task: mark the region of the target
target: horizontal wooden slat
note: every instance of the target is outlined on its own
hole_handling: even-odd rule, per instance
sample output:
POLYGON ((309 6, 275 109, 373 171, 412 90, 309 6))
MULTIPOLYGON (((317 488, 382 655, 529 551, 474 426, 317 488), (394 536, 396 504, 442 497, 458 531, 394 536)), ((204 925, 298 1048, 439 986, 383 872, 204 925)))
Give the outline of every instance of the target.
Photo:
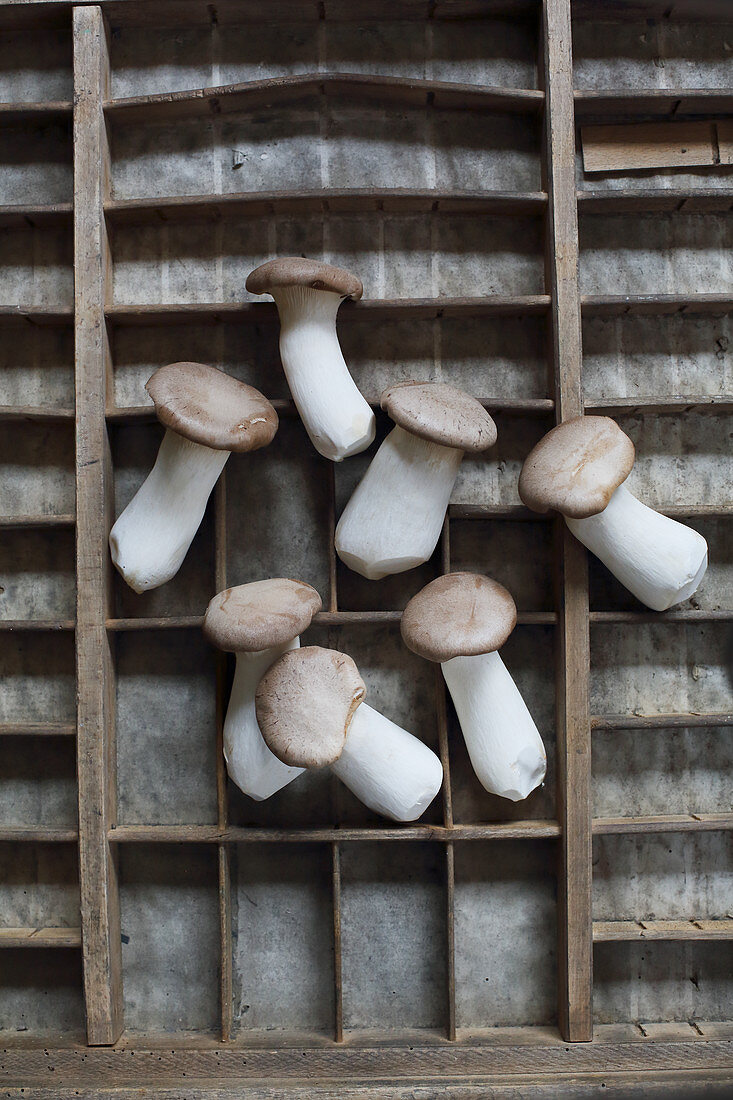
POLYGON ((462 504, 458 503, 449 505, 449 516, 451 520, 473 520, 502 519, 514 521, 524 520, 539 521, 549 521, 555 518, 555 514, 550 512, 544 513, 538 513, 520 504, 498 504, 494 505, 462 504))
POLYGON ((0 227, 6 228, 15 227, 29 227, 71 224, 73 207, 71 203, 56 203, 54 204, 8 204, 0 205, 0 227))
POLYGON ((714 294, 682 294, 617 295, 605 294, 582 295, 581 300, 583 315, 658 314, 662 315, 679 313, 692 314, 700 313, 727 314, 733 311, 733 296, 729 293, 718 293, 714 294))
POLYGON ((726 395, 675 395, 657 396, 638 396, 605 400, 593 399, 585 401, 585 413, 611 415, 634 415, 638 414, 675 415, 692 411, 699 412, 709 412, 726 415, 733 413, 733 397, 726 395))
MULTIPOLYGON (((118 618, 108 619, 106 623, 107 629, 114 632, 120 632, 186 629, 200 629, 203 624, 203 616, 170 616, 148 617, 141 616, 132 618, 118 618)), ((347 625, 396 623, 400 621, 403 612, 397 610, 391 611, 375 610, 373 611, 352 611, 320 612, 315 615, 313 621, 314 625, 338 627, 347 625)), ((533 611, 522 611, 517 613, 517 624, 522 625, 552 625, 557 621, 555 612, 533 611)))
POLYGON ((640 940, 659 940, 674 941, 697 940, 733 940, 733 919, 698 920, 697 919, 668 921, 659 920, 649 921, 593 921, 593 942, 626 942, 640 940))
POLYGON ((108 221, 113 225, 192 220, 217 220, 228 217, 259 217, 280 213, 305 215, 315 213, 356 213, 378 211, 397 213, 437 212, 461 214, 492 213, 542 213, 547 204, 547 192, 469 191, 395 188, 391 189, 341 189, 327 188, 319 190, 223 193, 134 199, 111 200, 104 206, 108 221))
POLYGON ((576 195, 580 214, 598 213, 671 212, 691 213, 708 212, 725 212, 733 208, 733 188, 726 184, 718 187, 687 187, 653 188, 630 187, 593 190, 579 190, 576 195))
POLYGON ((597 818, 593 820, 593 835, 676 832, 725 831, 733 829, 733 813, 729 814, 692 814, 627 817, 611 817, 597 818))
POLYGON ((65 119, 70 123, 73 107, 71 101, 56 101, 24 102, 21 101, 0 102, 0 123, 5 126, 20 123, 36 122, 41 123, 65 119))
POLYGON ((712 122, 665 122, 657 123, 581 126, 581 140, 584 172, 588 173, 681 167, 714 166, 717 156, 717 133, 712 122))
POLYGON ((78 830, 69 828, 59 828, 43 826, 0 826, 0 842, 44 843, 75 843, 78 839, 78 830))
POLYGON ((6 722, 0 724, 0 736, 76 736, 76 724, 69 723, 47 722, 38 722, 20 723, 6 722))
POLYGON ((676 728, 704 728, 729 726, 733 725, 733 713, 676 713, 674 714, 637 715, 595 715, 591 717, 591 728, 599 730, 638 729, 660 730, 676 728))
POLYGON ((44 326, 70 326, 73 322, 73 308, 69 306, 31 306, 6 304, 0 304, 0 324, 20 323, 44 326))
POLYGON ((110 100, 103 107, 110 121, 139 122, 217 114, 255 109, 275 103, 323 94, 359 97, 408 105, 479 110, 538 112, 544 103, 544 92, 534 89, 507 88, 368 74, 334 72, 286 76, 242 83, 110 100))
POLYGON ((81 928, 55 927, 32 928, 28 927, 0 928, 0 948, 77 948, 81 946, 81 928))
POLYGON ((6 620, 0 619, 0 633, 25 632, 53 632, 72 631, 76 628, 74 620, 6 620))
POLYGON ((25 528, 29 529, 42 528, 58 528, 75 526, 75 514, 59 514, 57 515, 32 515, 0 516, 0 529, 6 529, 25 528))
POLYGON ((75 414, 74 408, 56 408, 44 406, 8 406, 2 405, 0 409, 0 421, 24 420, 49 422, 58 421, 73 421, 75 414))
MULTIPOLYGON (((546 295, 493 295, 473 298, 429 298, 363 299, 357 302, 345 302, 339 313, 339 323, 366 314, 375 319, 401 318, 408 315, 415 319, 433 319, 445 316, 533 315, 546 313, 551 299, 546 295)), ((229 321, 234 323, 249 322, 258 324, 279 322, 275 304, 268 301, 254 302, 222 302, 150 305, 146 304, 113 304, 106 307, 105 314, 110 321, 117 325, 184 324, 229 321)))
POLYGON ((690 609, 675 610, 674 608, 665 612, 641 611, 637 612, 619 611, 590 611, 589 618, 591 623, 624 624, 641 624, 646 623, 665 624, 672 624, 702 622, 725 622, 733 620, 733 609, 718 609, 712 610, 690 609))
POLYGON ((556 821, 542 820, 526 820, 487 824, 443 826, 433 825, 406 825, 402 827, 360 828, 254 828, 230 826, 224 829, 214 825, 119 825, 109 830, 108 837, 111 842, 122 843, 307 843, 405 841, 425 841, 509 839, 535 839, 559 836, 559 825, 556 821))
POLYGON ((733 92, 726 89, 694 88, 661 89, 655 88, 638 89, 631 91, 623 87, 619 89, 601 89, 597 90, 579 89, 574 92, 576 120, 599 117, 681 117, 695 115, 709 115, 730 113, 733 109, 733 92))

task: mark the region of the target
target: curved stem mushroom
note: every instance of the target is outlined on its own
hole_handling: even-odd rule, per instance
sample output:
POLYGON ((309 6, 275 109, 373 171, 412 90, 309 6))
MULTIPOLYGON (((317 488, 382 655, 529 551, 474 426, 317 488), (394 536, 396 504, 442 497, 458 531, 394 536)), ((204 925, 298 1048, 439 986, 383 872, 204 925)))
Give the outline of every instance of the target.
POLYGON ((497 651, 509 636, 516 622, 516 608, 510 593, 495 581, 477 574, 457 573, 441 577, 429 584, 408 602, 402 617, 401 632, 406 645, 420 656, 439 663, 454 703, 472 766, 483 787, 489 792, 514 801, 525 799, 543 780, 546 770, 546 755, 540 734, 518 689, 497 651))
POLYGON ((490 416, 475 399, 452 387, 438 383, 405 382, 391 387, 382 394, 381 405, 397 423, 380 447, 340 517, 335 534, 335 549, 346 566, 372 581, 410 569, 428 560, 436 547, 464 451, 480 452, 496 442, 496 429, 490 416))
POLYGON ((258 449, 273 440, 279 422, 274 408, 259 391, 224 374, 216 368, 202 364, 183 362, 162 367, 151 376, 146 387, 155 405, 157 417, 166 429, 153 470, 113 525, 109 538, 112 561, 127 583, 138 593, 161 586, 176 574, 201 523, 210 494, 232 450, 242 452, 258 449))
POLYGON ((283 367, 293 399, 309 436, 317 451, 326 458, 337 462, 368 447, 375 437, 375 416, 355 384, 347 368, 336 333, 336 319, 338 308, 345 297, 360 298, 363 290, 360 280, 346 271, 327 264, 295 258, 284 258, 264 264, 249 275, 245 286, 252 293, 270 293, 276 303, 281 325, 279 346, 283 367))
POLYGON ((309 624, 321 605, 320 595, 309 585, 282 577, 243 585, 220 592, 210 601, 204 620, 204 634, 217 648, 236 653, 236 668, 223 729, 224 754, 230 778, 245 794, 257 801, 265 800, 301 775, 304 768, 288 766, 275 756, 264 741, 256 716, 255 695, 259 682, 268 670, 284 653, 299 648, 299 635, 309 624))

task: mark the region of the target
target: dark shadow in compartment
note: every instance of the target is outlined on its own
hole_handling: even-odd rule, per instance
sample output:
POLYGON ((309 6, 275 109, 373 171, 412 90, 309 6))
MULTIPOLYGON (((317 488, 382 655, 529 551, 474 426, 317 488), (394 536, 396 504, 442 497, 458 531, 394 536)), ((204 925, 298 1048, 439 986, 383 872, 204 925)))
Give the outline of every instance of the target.
POLYGON ((0 620, 30 620, 73 619, 75 615, 76 590, 75 579, 75 540, 73 531, 61 528, 53 531, 14 529, 4 530, 0 544, 0 620))
POLYGON ((74 464, 74 433, 72 424, 48 423, 31 423, 12 421, 3 425, 0 435, 0 516, 73 514, 75 495, 74 464))
POLYGON ((265 111, 243 105, 214 118, 179 118, 112 125, 111 138, 114 195, 117 199, 161 195, 319 189, 324 186, 324 164, 318 147, 323 130, 329 140, 325 185, 332 188, 402 188, 480 190, 487 186, 500 191, 537 191, 540 187, 540 126, 537 118, 520 114, 489 111, 441 110, 391 101, 388 93, 382 102, 366 101, 356 93, 319 98, 310 94, 272 105, 265 111), (244 167, 234 153, 240 149, 244 154, 244 167), (169 170, 163 173, 158 170, 163 157, 169 170))
POLYGON ((592 780, 594 816, 601 817, 730 812, 730 776, 733 769, 733 728, 720 726, 709 728, 674 728, 649 731, 629 730, 597 730, 593 731, 592 780))
POLYGON ((117 326, 113 332, 115 402, 118 407, 147 405, 150 401, 145 389, 145 384, 158 367, 184 359, 210 364, 263 392, 270 399, 288 399, 290 395, 280 361, 278 346, 278 324, 274 315, 271 323, 221 323, 174 325, 117 326))
MULTIPOLYGON (((354 659, 367 687, 366 703, 426 743, 437 753, 437 725, 431 666, 412 654, 402 645, 398 623, 383 625, 363 624, 328 628, 313 626, 301 636, 301 645, 317 645, 346 652, 354 659)), ((370 811, 327 768, 305 772, 280 791, 265 801, 257 802, 243 794, 229 781, 230 820, 233 825, 260 826, 274 828, 296 828, 309 826, 390 827, 393 822, 370 811)), ((443 823, 441 792, 420 819, 421 823, 443 823)))
POLYGON ((479 520, 452 520, 450 531, 451 572, 470 572, 484 574, 504 585, 511 593, 519 612, 554 612, 552 552, 553 538, 552 524, 546 522, 479 520))
MULTIPOLYGON (((212 492, 203 520, 194 538, 178 573, 164 585, 141 594, 135 593, 112 566, 114 617, 124 618, 151 617, 165 617, 181 615, 202 616, 214 592, 214 507, 215 488, 212 492)), ((115 482, 114 520, 120 515, 152 470, 165 429, 155 422, 113 426, 111 438, 115 482)), ((230 469, 231 457, 224 470, 230 469)))
POLYGON ((341 846, 342 898, 342 938, 344 1027, 350 1029, 404 1030, 408 1028, 444 1028, 447 1014, 446 986, 447 956, 445 881, 445 853, 443 845, 403 842, 378 845, 361 843, 341 846))
POLYGON ((227 585, 233 586, 271 577, 287 577, 308 582, 316 588, 327 607, 329 582, 329 513, 331 464, 315 451, 299 419, 282 416, 278 431, 270 445, 250 454, 232 455, 227 466, 227 585))
POLYGON ((77 826, 76 746, 74 737, 64 736, 39 738, 20 736, 0 737, 0 823, 4 826, 77 826))
MULTIPOLYGON (((49 844, 0 842, 0 900, 3 927, 72 927, 79 927, 79 896, 77 847, 75 843, 57 843, 49 844)), ((0 953, 0 960, 7 954, 4 948, 0 953)), ((32 949, 27 951, 27 957, 34 953, 32 949)))
POLYGON ((726 1020, 730 1009, 730 975, 733 964, 733 944, 729 942, 647 942, 610 942, 597 944, 594 949, 594 981, 593 1010, 596 1023, 638 1023, 680 1021, 726 1020))
POLYGON ((614 402, 617 398, 653 397, 673 393, 677 395, 723 395, 733 393, 733 318, 726 316, 679 313, 662 315, 626 314, 615 316, 586 316, 583 320, 583 371, 586 402, 614 402))
POLYGON ((19 406, 41 406, 51 408, 73 408, 75 399, 74 390, 74 334, 72 325, 30 325, 22 320, 22 330, 15 324, 2 325, 0 343, 0 405, 19 406))
POLYGON ((71 120, 62 122, 48 121, 4 128, 0 135, 0 203, 10 205, 71 203, 73 194, 73 182, 71 120))
POLYGON ((295 1032, 299 1031, 332 1033, 334 1018, 333 921, 330 847, 303 843, 294 844, 237 844, 232 857, 232 892, 234 999, 235 1031, 295 1032))
POLYGON ((28 29, 5 28, 0 39, 0 101, 13 102, 71 101, 73 94, 73 52, 69 22, 66 18, 66 25, 41 27, 35 22, 31 34, 28 29))
POLYGON ((555 844, 550 840, 527 842, 515 840, 461 843, 455 847, 455 879, 456 1011, 458 1027, 466 1030, 483 1027, 552 1025, 555 1021, 557 1000, 556 983, 557 959, 555 844))
POLYGON ((555 631, 552 627, 518 626, 500 651, 501 657, 521 693, 541 736, 547 755, 547 771, 543 785, 533 791, 526 799, 516 802, 487 792, 480 783, 472 767, 452 701, 446 687, 449 723, 449 745, 454 821, 461 824, 501 821, 532 820, 553 820, 556 815, 555 673, 556 668, 555 631))
POLYGON ((607 623, 592 624, 590 632, 591 652, 590 702, 592 714, 648 715, 678 713, 726 713, 731 709, 733 631, 730 622, 678 623, 660 617, 657 621, 632 625, 607 623))
POLYGON ((4 637, 0 655, 0 723, 60 722, 73 724, 76 719, 76 693, 74 637, 73 632, 32 632, 10 633, 4 637))
POLYGON ((705 831, 696 834, 674 833, 651 835, 600 835, 593 839, 593 916, 597 921, 624 920, 638 921, 699 919, 712 920, 727 917, 730 909, 730 867, 733 854, 733 837, 726 831, 705 831))
POLYGON ((554 424, 550 417, 514 416, 496 414, 497 438, 495 446, 479 454, 465 453, 452 496, 452 503, 485 506, 505 505, 518 506, 522 503, 518 494, 518 481, 524 461, 531 450, 554 424))
POLYGON ((189 1031, 210 1032, 217 1027, 219 1015, 219 971, 220 961, 218 885, 215 850, 209 846, 129 845, 120 847, 119 864, 124 1008, 126 1031, 172 1033, 189 1031))
POLYGON ((215 823, 217 816, 216 785, 216 689, 215 654, 198 629, 121 633, 116 636, 117 708, 116 736, 117 750, 118 806, 121 823, 215 823))
POLYGON ((18 305, 26 308, 69 309, 73 306, 73 235, 70 227, 0 227, 0 254, 2 258, 2 305, 18 305))
POLYGON ((82 975, 81 953, 78 949, 40 948, 5 948, 0 953, 0 1030, 5 1034, 54 1035, 76 1033, 81 1044, 85 1042, 84 1032, 85 1020, 82 975))

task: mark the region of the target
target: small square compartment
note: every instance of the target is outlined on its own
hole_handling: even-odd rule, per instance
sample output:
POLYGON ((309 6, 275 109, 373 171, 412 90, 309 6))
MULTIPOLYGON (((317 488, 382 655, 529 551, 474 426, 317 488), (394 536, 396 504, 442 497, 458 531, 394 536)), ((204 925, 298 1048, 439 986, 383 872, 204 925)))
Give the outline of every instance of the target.
POLYGON ((10 421, 4 425, 0 436, 0 516, 32 515, 47 516, 72 514, 75 508, 74 433, 72 424, 10 421))
POLYGON ((74 738, 68 735, 36 737, 35 736, 0 736, 0 827, 13 826, 34 826, 77 827, 77 812, 76 744, 74 738))
POLYGON ((442 845, 409 842, 359 843, 343 845, 341 849, 342 957, 344 1026, 348 1031, 366 1029, 384 1034, 413 1028, 442 1029, 446 1023, 447 938, 445 883, 445 852, 442 845))
POLYGON ((116 724, 118 809, 120 821, 126 824, 139 823, 215 823, 217 816, 216 781, 216 689, 215 654, 198 629, 121 632, 116 638, 116 685, 117 715, 116 724))
MULTIPOLYGON (((14 843, 0 841, 0 903, 3 927, 32 928, 57 927, 78 928, 80 923, 77 847, 75 843, 14 843)), ((0 959, 6 954, 4 948, 0 953, 0 959)))
POLYGON ((122 845, 119 854, 119 884, 121 915, 123 988, 126 1031, 151 1033, 214 1032, 219 1022, 219 969, 220 963, 218 885, 215 851, 210 846, 122 845))
POLYGON ((450 527, 450 564, 452 572, 470 572, 484 574, 504 585, 510 591, 519 612, 553 612, 555 608, 553 588, 553 528, 551 523, 539 521, 453 520, 450 527))
POLYGON ((21 306, 26 309, 40 308, 62 310, 71 310, 74 302, 73 237, 71 225, 63 226, 43 223, 33 227, 10 225, 0 227, 0 275, 1 281, 0 302, 2 306, 21 306))
POLYGON ((455 907, 456 1009, 457 1027, 467 1032, 479 1028, 549 1025, 555 1023, 557 1002, 556 981, 557 958, 555 846, 550 840, 528 843, 516 840, 465 842, 455 846, 455 907))
POLYGON ((333 917, 331 890, 331 855, 328 846, 303 843, 294 844, 237 844, 232 864, 232 898, 234 941, 234 1029, 240 1033, 260 1030, 282 1035, 297 1032, 332 1034, 334 1024, 333 917))
POLYGON ((63 529, 50 531, 17 528, 5 530, 0 538, 0 620, 70 620, 75 618, 76 610, 75 545, 74 531, 63 529))
POLYGON ((0 951, 0 1029, 7 1044, 24 1037, 41 1038, 48 1036, 49 1045, 59 1042, 59 1034, 83 1047, 86 1042, 81 950, 77 948, 5 948, 0 951))
POLYGON ((13 632, 4 637, 0 655, 0 723, 18 724, 48 722, 75 724, 76 718, 76 678, 74 636, 72 632, 45 631, 13 632))
POLYGON ((70 319, 68 324, 29 324, 25 321, 3 324, 0 328, 0 405, 22 407, 41 407, 49 409, 73 409, 75 404, 74 381, 74 331, 70 319))

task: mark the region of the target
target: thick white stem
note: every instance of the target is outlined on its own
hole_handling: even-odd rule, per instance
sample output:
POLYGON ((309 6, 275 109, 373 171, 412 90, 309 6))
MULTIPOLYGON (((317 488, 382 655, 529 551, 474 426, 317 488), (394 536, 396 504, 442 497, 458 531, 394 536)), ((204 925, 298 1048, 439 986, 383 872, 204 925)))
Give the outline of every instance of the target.
POLYGON ((707 568, 707 543, 700 534, 687 526, 662 515, 640 502, 625 486, 621 484, 602 513, 581 519, 566 518, 567 525, 573 534, 600 559, 625 587, 647 606, 656 611, 663 611, 687 599, 695 592, 707 568))
POLYGON ((260 680, 275 661, 285 652, 299 648, 299 637, 290 642, 261 651, 237 653, 236 670, 223 731, 224 752, 228 773, 235 784, 247 795, 258 802, 266 799, 287 785, 305 770, 287 765, 274 755, 264 741, 257 721, 255 705, 255 693, 260 680))
POLYGON ((397 821, 413 821, 420 817, 436 796, 442 784, 443 772, 439 758, 421 741, 363 702, 358 707, 352 719, 341 756, 331 767, 333 771, 364 804, 376 812, 397 821))
POLYGON ((332 461, 339 461, 368 447, 375 436, 375 416, 353 381, 343 357, 336 332, 336 314, 342 299, 337 293, 297 287, 273 288, 271 292, 278 308, 280 320, 280 350, 283 367, 294 401, 310 438, 318 452, 332 461))
POLYGON ((215 450, 189 440, 168 429, 162 441, 154 467, 148 477, 113 526, 109 541, 113 562, 128 584, 138 593, 158 587, 172 578, 177 572, 201 523, 209 496, 229 456, 227 450, 215 450))
POLYGON ((428 560, 436 547, 463 452, 422 439, 397 426, 385 439, 349 501, 336 527, 335 548, 340 558, 351 569, 371 580, 408 570, 428 560))
POLYGON ((514 801, 524 800, 543 780, 546 770, 546 754, 539 732, 517 687, 497 651, 475 656, 459 656, 442 663, 443 673, 454 703, 473 768, 481 784, 487 791, 514 801))

